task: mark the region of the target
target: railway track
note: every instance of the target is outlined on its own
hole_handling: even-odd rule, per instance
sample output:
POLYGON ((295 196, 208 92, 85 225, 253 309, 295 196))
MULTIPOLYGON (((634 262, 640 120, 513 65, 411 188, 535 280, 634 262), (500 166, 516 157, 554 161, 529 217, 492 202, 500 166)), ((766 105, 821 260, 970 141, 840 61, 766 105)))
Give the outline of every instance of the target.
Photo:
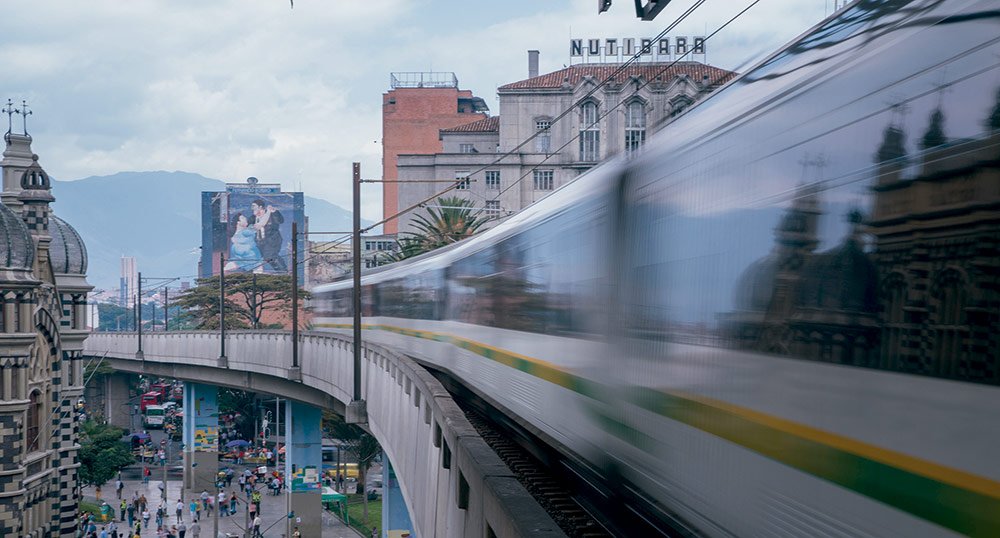
POLYGON ((470 422, 480 435, 512 471, 519 481, 547 512, 565 533, 572 538, 597 538, 614 536, 598 522, 594 516, 580 505, 569 492, 568 485, 554 476, 546 466, 497 428, 495 424, 478 411, 459 403, 470 422))
POLYGON ((513 472, 520 482, 568 536, 591 538, 610 536, 621 537, 640 536, 654 538, 698 538, 696 533, 627 487, 613 487, 619 482, 601 475, 599 470, 566 454, 541 438, 528 427, 499 410, 485 398, 449 375, 415 358, 440 381, 453 397, 479 434, 513 472))

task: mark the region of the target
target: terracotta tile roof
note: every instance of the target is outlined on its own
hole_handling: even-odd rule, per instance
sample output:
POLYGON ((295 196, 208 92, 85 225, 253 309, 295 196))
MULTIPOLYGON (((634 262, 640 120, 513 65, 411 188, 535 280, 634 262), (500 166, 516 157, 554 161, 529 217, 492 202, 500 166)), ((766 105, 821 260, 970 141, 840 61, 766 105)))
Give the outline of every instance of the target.
POLYGON ((498 132, 499 126, 499 116, 492 116, 466 124, 451 128, 441 129, 440 132, 448 133, 459 132, 498 132))
MULTIPOLYGON (((706 75, 714 86, 729 80, 736 73, 697 62, 679 62, 672 65, 668 62, 658 63, 638 63, 630 65, 614 77, 613 81, 620 84, 635 76, 641 77, 648 81, 660 76, 667 81, 679 76, 686 75, 696 82, 701 82, 706 75)), ((565 80, 571 86, 575 86, 586 76, 591 76, 599 83, 611 76, 620 66, 620 64, 577 64, 557 71, 501 86, 498 90, 543 89, 556 89, 561 87, 565 80)))

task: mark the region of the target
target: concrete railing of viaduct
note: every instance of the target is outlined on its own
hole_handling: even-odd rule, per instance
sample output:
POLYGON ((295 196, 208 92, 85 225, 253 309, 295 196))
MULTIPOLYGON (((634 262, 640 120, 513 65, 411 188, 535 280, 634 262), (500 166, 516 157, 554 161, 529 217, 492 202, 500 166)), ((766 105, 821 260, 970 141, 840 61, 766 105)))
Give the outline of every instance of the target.
MULTIPOLYGON (((364 344, 362 364, 362 398, 367 401, 368 429, 377 439, 393 464, 418 537, 462 537, 565 536, 480 436, 442 385, 430 374, 407 357, 380 346, 364 344)), ((136 359, 137 337, 134 333, 93 333, 86 341, 86 355, 105 358, 114 369, 269 393, 343 413, 353 394, 353 359, 351 338, 336 334, 306 333, 300 337, 300 382, 291 367, 291 334, 279 331, 232 332, 227 335, 225 363, 219 360, 219 334, 210 332, 174 332, 143 335, 143 359, 136 359)))

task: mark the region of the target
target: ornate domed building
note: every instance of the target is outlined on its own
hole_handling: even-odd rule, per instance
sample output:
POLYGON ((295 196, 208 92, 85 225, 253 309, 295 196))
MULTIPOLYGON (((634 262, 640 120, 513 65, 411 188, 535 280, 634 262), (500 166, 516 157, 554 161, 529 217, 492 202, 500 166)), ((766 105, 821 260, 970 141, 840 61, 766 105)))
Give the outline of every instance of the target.
POLYGON ((824 252, 815 252, 818 245, 817 231, 820 214, 818 198, 813 187, 802 187, 776 227, 774 247, 769 254, 749 266, 737 282, 735 302, 737 310, 723 317, 732 341, 739 348, 836 363, 866 366, 874 365, 879 332, 877 287, 878 277, 876 266, 865 251, 860 227, 863 219, 860 212, 854 211, 848 215, 852 230, 837 247, 824 252))
POLYGON ((37 537, 74 536, 77 507, 78 429, 74 407, 83 391, 82 350, 86 335, 86 297, 91 288, 86 281, 86 247, 74 229, 51 213, 51 182, 31 150, 31 136, 8 132, 2 161, 3 191, 0 195, 0 296, 4 299, 0 314, 0 407, 0 536, 37 537))

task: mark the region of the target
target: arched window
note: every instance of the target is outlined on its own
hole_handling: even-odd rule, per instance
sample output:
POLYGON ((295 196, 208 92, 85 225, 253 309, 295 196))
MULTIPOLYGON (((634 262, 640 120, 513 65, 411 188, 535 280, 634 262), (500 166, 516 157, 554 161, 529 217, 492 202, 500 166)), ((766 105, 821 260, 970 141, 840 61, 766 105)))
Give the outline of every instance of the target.
POLYGON ((581 114, 580 135, 579 139, 580 147, 580 161, 589 162, 595 162, 599 160, 600 156, 600 132, 598 122, 598 111, 597 104, 593 102, 588 102, 581 105, 581 114))
POLYGON ((626 107, 625 128, 625 147, 626 153, 631 153, 637 150, 644 144, 646 136, 646 117, 643 103, 638 101, 633 101, 626 107))
POLYGON ((39 391, 35 391, 30 394, 26 417, 26 438, 25 440, 26 452, 32 452, 39 450, 40 417, 42 413, 41 406, 42 404, 39 391))
POLYGON ((937 303, 933 316, 934 337, 933 348, 933 360, 939 374, 950 377, 961 375, 960 367, 964 354, 964 338, 966 331, 964 309, 966 299, 964 278, 957 270, 946 270, 938 276, 933 296, 937 298, 937 303))

